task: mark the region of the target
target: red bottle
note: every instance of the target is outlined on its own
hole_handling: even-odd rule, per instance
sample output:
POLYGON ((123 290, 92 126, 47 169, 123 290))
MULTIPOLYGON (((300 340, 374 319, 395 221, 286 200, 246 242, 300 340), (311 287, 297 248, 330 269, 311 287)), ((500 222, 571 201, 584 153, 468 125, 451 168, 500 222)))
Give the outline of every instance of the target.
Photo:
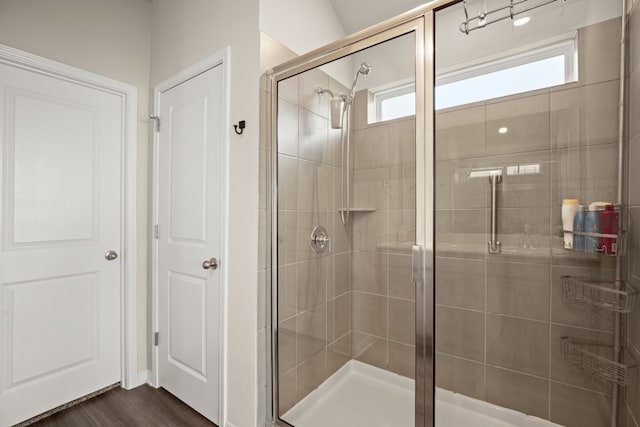
POLYGON ((618 237, 617 239, 619 228, 619 212, 615 210, 613 205, 606 205, 605 210, 600 213, 600 233, 617 237, 601 237, 600 241, 601 253, 609 255, 616 255, 618 250, 618 237))

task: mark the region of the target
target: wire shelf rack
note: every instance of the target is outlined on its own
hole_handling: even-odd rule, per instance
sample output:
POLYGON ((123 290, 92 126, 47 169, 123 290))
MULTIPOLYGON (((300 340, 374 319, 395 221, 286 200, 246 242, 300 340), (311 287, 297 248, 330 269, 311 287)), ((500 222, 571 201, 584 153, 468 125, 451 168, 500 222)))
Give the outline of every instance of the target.
POLYGON ((591 281, 584 279, 571 276, 562 276, 562 280, 563 296, 567 299, 577 301, 612 311, 625 314, 633 312, 635 297, 637 290, 631 285, 624 282, 620 282, 620 288, 616 290, 616 284, 612 281, 591 281))
POLYGON ((627 351, 625 359, 628 363, 624 364, 613 361, 613 346, 597 342, 578 339, 566 336, 561 338, 561 346, 563 358, 586 371, 595 376, 622 386, 626 386, 630 384, 631 380, 630 369, 636 366, 636 361, 631 354, 627 351))
POLYGON ((584 243, 580 249, 573 248, 569 249, 576 252, 593 253, 608 256, 616 256, 625 255, 626 251, 626 233, 623 229, 619 234, 610 234, 573 231, 572 234, 579 236, 583 236, 584 243), (589 247, 590 247, 589 240, 593 241, 592 251, 584 250, 589 247))

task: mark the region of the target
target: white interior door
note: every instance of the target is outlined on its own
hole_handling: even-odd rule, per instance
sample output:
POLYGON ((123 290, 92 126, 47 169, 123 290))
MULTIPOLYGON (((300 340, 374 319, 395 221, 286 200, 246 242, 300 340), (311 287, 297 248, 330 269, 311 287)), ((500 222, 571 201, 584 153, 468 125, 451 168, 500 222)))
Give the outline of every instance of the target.
POLYGON ((223 173, 223 70, 219 65, 160 94, 159 102, 160 130, 158 142, 158 303, 159 348, 158 353, 159 384, 215 423, 219 423, 220 346, 220 297, 222 259, 219 267, 202 268, 213 258, 219 259, 222 253, 223 173))
POLYGON ((106 251, 121 252, 121 143, 123 136, 123 109, 121 97, 80 84, 0 63, 0 131, 1 145, 0 178, 2 182, 0 246, 0 426, 11 425, 112 384, 120 381, 120 317, 121 271, 120 258, 106 260, 106 251))

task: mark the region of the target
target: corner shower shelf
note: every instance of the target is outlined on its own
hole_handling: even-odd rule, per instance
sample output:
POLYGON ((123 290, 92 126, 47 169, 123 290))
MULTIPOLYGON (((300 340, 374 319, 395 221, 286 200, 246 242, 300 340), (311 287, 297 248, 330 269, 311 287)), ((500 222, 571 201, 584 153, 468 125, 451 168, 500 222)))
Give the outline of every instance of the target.
POLYGON ((598 245, 595 252, 589 252, 581 251, 573 249, 566 249, 579 253, 594 254, 598 254, 608 256, 620 256, 625 254, 625 246, 626 234, 624 230, 619 234, 609 234, 586 232, 582 232, 574 231, 573 234, 583 236, 587 239, 589 237, 599 239, 601 238, 610 239, 615 249, 612 253, 609 253, 606 246, 602 246, 598 245))
POLYGON ((563 296, 568 299, 580 302, 612 311, 627 314, 633 311, 635 297, 637 290, 631 285, 624 282, 620 282, 620 289, 616 289, 615 283, 611 281, 590 281, 580 278, 569 276, 562 276, 562 280, 563 296))
POLYGON ((625 358, 629 363, 624 364, 613 361, 613 346, 597 342, 578 339, 566 336, 561 338, 561 348, 563 359, 568 361, 595 376, 622 386, 626 386, 630 384, 631 380, 630 369, 636 366, 636 361, 628 351, 625 358))
POLYGON ((361 212, 365 213, 370 212, 374 212, 378 209, 371 207, 353 207, 355 208, 342 209, 338 209, 339 212, 346 212, 357 213, 361 212))

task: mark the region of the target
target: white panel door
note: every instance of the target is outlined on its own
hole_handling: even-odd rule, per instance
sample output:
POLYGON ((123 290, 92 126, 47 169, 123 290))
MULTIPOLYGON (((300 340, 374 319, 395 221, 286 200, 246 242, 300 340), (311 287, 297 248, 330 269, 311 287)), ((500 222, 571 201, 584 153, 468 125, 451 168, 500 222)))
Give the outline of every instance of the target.
POLYGON ((221 64, 160 94, 160 128, 158 154, 158 212, 159 230, 158 253, 158 309, 159 343, 158 356, 159 384, 215 423, 219 424, 220 344, 220 306, 221 267, 203 269, 203 262, 220 257, 223 247, 221 236, 223 200, 223 157, 222 152, 223 74, 221 64))
POLYGON ((0 245, 0 426, 11 425, 120 381, 120 258, 110 261, 105 258, 106 251, 121 252, 121 153, 123 109, 119 96, 68 81, 0 63, 0 179, 2 183, 0 245))

